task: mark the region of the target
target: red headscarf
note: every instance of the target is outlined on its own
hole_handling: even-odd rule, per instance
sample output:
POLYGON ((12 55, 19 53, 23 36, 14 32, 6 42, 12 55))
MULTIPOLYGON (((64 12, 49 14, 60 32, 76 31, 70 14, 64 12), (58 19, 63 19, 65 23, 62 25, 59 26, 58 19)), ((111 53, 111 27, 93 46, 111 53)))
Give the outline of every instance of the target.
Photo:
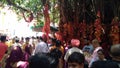
POLYGON ((77 39, 72 39, 71 42, 72 47, 73 46, 77 46, 77 48, 80 44, 80 41, 77 39))

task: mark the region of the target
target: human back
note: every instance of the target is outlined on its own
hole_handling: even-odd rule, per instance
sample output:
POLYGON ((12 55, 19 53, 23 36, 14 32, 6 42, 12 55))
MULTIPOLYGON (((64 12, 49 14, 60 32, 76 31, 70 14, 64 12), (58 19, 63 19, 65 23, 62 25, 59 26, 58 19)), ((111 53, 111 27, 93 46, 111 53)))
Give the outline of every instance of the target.
POLYGON ((4 55, 7 51, 8 47, 5 42, 6 42, 6 36, 4 35, 0 37, 0 42, 1 40, 0 45, 0 61, 1 61, 4 55))

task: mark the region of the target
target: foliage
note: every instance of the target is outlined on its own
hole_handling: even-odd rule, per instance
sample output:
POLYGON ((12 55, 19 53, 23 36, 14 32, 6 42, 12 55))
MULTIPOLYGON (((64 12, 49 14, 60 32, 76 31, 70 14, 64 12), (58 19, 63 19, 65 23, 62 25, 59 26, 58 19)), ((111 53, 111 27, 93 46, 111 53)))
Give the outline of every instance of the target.
POLYGON ((59 21, 59 12, 58 8, 54 7, 57 5, 58 1, 56 0, 0 0, 0 8, 2 6, 3 7, 7 5, 13 10, 15 10, 16 14, 18 14, 19 19, 23 18, 23 12, 26 18, 30 17, 30 13, 32 13, 35 20, 36 18, 37 22, 36 23, 44 22, 43 18, 44 20, 43 8, 44 10, 44 4, 47 3, 49 4, 49 12, 51 20, 51 22, 56 23, 60 22, 59 21))

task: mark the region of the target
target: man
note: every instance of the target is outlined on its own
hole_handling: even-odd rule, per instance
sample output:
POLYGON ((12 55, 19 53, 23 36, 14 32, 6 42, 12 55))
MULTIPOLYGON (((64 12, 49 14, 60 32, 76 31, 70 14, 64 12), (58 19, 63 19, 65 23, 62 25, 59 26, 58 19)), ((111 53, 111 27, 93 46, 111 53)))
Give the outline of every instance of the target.
POLYGON ((0 42, 1 40, 0 45, 0 68, 2 64, 3 67, 5 62, 7 51, 8 47, 5 42, 6 42, 6 36, 4 35, 3 34, 0 38, 0 42))
POLYGON ((41 53, 49 53, 49 48, 47 42, 47 37, 44 33, 42 37, 40 37, 40 40, 42 41, 39 42, 35 49, 35 50, 34 54, 41 53))
POLYGON ((29 68, 50 68, 50 62, 48 56, 45 54, 39 53, 37 54, 36 54, 30 58, 29 63, 29 68))
POLYGON ((68 68, 84 68, 84 66, 85 58, 83 54, 78 52, 73 52, 68 58, 67 63, 68 61, 68 68))
POLYGON ((31 43, 30 45, 30 39, 31 38, 27 37, 25 38, 25 42, 23 46, 23 50, 28 54, 29 54, 30 57, 33 51, 33 47, 31 43))
POLYGON ((82 50, 81 50, 78 48, 80 44, 80 41, 77 39, 73 39, 72 38, 71 43, 72 48, 68 49, 64 58, 66 61, 68 57, 67 54, 69 55, 69 53, 74 52, 78 52, 83 53, 82 50))
POLYGON ((84 68, 85 57, 84 56, 82 50, 81 50, 78 48, 80 44, 80 41, 77 39, 72 39, 71 42, 72 48, 68 49, 68 50, 65 55, 64 59, 67 63, 67 65, 68 63, 67 68, 84 68))
POLYGON ((110 48, 110 53, 112 57, 112 61, 117 63, 119 67, 120 68, 120 44, 115 44, 117 45, 112 45, 111 50, 110 48))
POLYGON ((107 60, 108 61, 97 61, 93 62, 92 66, 89 68, 119 68, 119 67, 115 62, 107 60))
POLYGON ((8 46, 5 44, 6 40, 6 36, 4 35, 0 37, 1 42, 0 43, 0 62, 1 60, 6 52, 7 52, 8 46))

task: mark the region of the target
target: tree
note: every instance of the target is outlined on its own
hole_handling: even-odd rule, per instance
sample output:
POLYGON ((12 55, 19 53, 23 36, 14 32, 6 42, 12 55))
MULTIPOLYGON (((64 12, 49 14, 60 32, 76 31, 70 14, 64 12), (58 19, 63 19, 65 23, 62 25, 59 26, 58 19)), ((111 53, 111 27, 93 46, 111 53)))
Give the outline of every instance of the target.
MULTIPOLYGON (((92 40, 94 38, 104 37, 103 35, 109 36, 110 31, 113 25, 111 22, 113 22, 114 19, 112 19, 117 17, 118 21, 117 22, 117 28, 119 24, 120 12, 120 1, 118 0, 2 0, 1 2, 0 0, 0 5, 4 6, 4 4, 8 4, 11 5, 12 9, 16 11, 18 15, 22 14, 25 20, 29 22, 32 21, 33 18, 37 20, 38 23, 35 24, 35 26, 38 25, 42 25, 39 23, 44 23, 49 21, 48 18, 50 18, 50 21, 54 23, 59 22, 59 26, 60 30, 58 31, 63 34, 61 34, 64 40, 65 41, 67 42, 73 38, 77 38, 77 39, 81 40, 82 43, 84 39, 88 39, 92 40), (45 13, 44 12, 45 7, 48 7, 48 12, 45 13), (105 31, 105 34, 101 33, 102 32, 103 32, 105 31), (97 28, 96 24, 99 25, 97 28), (48 17, 48 13, 49 13, 49 16, 51 17, 48 17), (105 30, 103 31, 103 27, 105 30), (28 19, 26 18, 27 16, 28 18, 28 19), (47 6, 46 5, 47 3, 47 6)), ((119 31, 120 33, 120 29, 119 27, 119 31)), ((107 40, 109 38, 108 36, 107 40)))
MULTIPOLYGON (((60 3, 60 26, 59 24, 60 29, 60 33, 62 33, 62 35, 65 41, 67 42, 71 40, 72 38, 76 38, 80 40, 81 41, 81 45, 84 45, 84 39, 88 39, 91 40, 95 38, 98 38, 100 40, 100 39, 104 39, 105 36, 108 36, 105 39, 105 40, 110 39, 109 34, 109 33, 111 29, 111 25, 112 27, 111 23, 114 17, 118 17, 118 19, 120 18, 119 15, 120 9, 119 11, 120 4, 119 0, 113 1, 115 0, 104 0, 106 1, 102 0, 58 0, 60 3), (116 7, 118 8, 115 8, 116 7), (98 25, 100 26, 97 26, 98 25)), ((111 43, 110 42, 110 41, 104 41, 105 42, 111 43)), ((119 30, 120 32, 120 27, 119 30)), ((103 41, 99 41, 102 42, 103 42, 103 41)))
POLYGON ((56 23, 60 22, 59 21, 59 15, 58 6, 57 8, 58 1, 56 0, 0 0, 0 7, 2 7, 6 6, 6 5, 10 7, 10 9, 15 10, 16 14, 18 14, 18 15, 20 19, 22 18, 26 19, 24 20, 29 23, 34 19, 38 22, 34 24, 34 25, 38 27, 39 26, 43 26, 44 22, 44 12, 43 11, 45 7, 45 3, 46 5, 47 3, 49 8, 48 9, 50 17, 51 22, 56 23))

